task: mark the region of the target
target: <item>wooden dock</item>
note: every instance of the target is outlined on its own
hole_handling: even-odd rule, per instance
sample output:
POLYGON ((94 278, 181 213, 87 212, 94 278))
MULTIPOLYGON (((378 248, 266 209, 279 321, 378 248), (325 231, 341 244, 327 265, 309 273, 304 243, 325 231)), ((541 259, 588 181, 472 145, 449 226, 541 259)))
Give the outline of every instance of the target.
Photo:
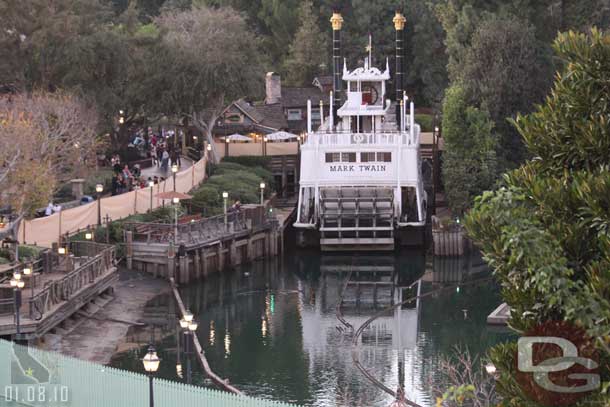
POLYGON ((258 205, 244 205, 239 213, 228 214, 226 223, 223 215, 203 219, 179 225, 134 223, 126 225, 125 237, 127 266, 131 268, 169 279, 174 278, 177 283, 184 283, 206 277, 209 274, 259 258, 275 256, 281 251, 283 238, 283 228, 275 215, 265 207, 258 205))
MULTIPOLYGON (((21 291, 20 322, 20 340, 30 340, 39 338, 66 320, 100 295, 111 290, 113 285, 118 279, 118 273, 115 264, 115 248, 111 246, 89 242, 71 242, 65 255, 60 255, 50 250, 43 252, 40 259, 34 262, 32 277, 24 278, 26 285, 21 291)), ((0 278, 0 336, 11 336, 17 334, 14 289, 10 287, 9 280, 14 270, 7 270, 0 278)))

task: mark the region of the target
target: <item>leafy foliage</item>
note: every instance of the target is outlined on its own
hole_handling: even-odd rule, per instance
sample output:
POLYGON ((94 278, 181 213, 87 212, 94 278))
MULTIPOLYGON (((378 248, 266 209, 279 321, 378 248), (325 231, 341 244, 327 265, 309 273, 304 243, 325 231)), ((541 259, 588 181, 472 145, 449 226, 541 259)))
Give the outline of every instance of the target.
POLYGON ((96 116, 94 110, 90 108, 80 99, 62 92, 51 94, 37 92, 29 96, 17 95, 11 98, 0 98, 0 172, 0 198, 11 205, 15 213, 32 215, 36 209, 46 206, 57 186, 77 174, 82 176, 86 174, 88 163, 94 159, 98 143, 95 133, 96 116))
POLYGON ((225 163, 230 163, 228 162, 240 164, 247 167, 259 167, 268 168, 271 162, 271 156, 229 156, 225 157, 221 160, 225 163))
POLYGON ((288 83, 299 86, 309 86, 312 82, 314 78, 320 71, 320 67, 326 63, 327 59, 327 43, 325 33, 321 32, 318 26, 317 18, 313 13, 313 5, 311 0, 302 1, 299 11, 299 16, 300 26, 295 35, 289 50, 289 54, 286 60, 286 70, 288 74, 288 83))
POLYGON ((222 213, 223 211, 223 205, 222 192, 229 192, 230 205, 233 201, 239 200, 242 204, 255 203, 260 203, 260 185, 261 181, 266 183, 265 193, 268 195, 273 189, 273 176, 269 171, 261 167, 250 167, 231 162, 223 162, 212 167, 211 176, 207 182, 192 192, 193 198, 191 202, 193 208, 204 213, 205 216, 209 216, 222 213))
POLYGON ((434 129, 434 124, 435 126, 434 120, 435 120, 433 115, 427 114, 416 114, 415 117, 415 122, 421 126, 421 131, 424 132, 432 132, 434 129))
POLYGON ((474 197, 486 190, 491 188, 496 178, 496 139, 492 132, 493 124, 486 111, 472 107, 467 106, 465 90, 460 85, 454 86, 447 91, 443 107, 443 136, 445 140, 445 150, 442 171, 446 195, 451 209, 454 215, 462 215, 470 206, 474 197))
MULTIPOLYGON (((469 233, 481 247, 486 259, 503 287, 503 296, 512 309, 510 325, 520 333, 539 323, 554 320, 563 320, 585 329, 606 352, 603 357, 608 360, 607 346, 610 342, 610 155, 608 118, 610 111, 607 101, 610 96, 610 36, 593 29, 589 35, 570 32, 559 36, 554 47, 566 67, 557 75, 552 93, 532 114, 518 117, 515 123, 533 159, 505 176, 503 187, 497 191, 484 193, 477 201, 466 222, 469 233)), ((500 389, 512 406, 533 405, 519 393, 512 377, 503 374, 500 389)), ((494 357, 498 365, 507 366, 514 364, 513 355, 504 347, 495 350, 494 357)), ((610 379, 609 365, 601 363, 602 381, 610 379)), ((602 395, 592 395, 590 401, 601 400, 602 395)))

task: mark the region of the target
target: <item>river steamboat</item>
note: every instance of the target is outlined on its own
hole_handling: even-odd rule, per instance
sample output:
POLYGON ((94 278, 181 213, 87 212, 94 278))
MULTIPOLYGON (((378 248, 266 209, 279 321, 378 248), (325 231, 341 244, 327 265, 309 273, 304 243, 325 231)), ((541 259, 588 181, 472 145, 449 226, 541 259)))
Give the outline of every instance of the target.
POLYGON ((341 29, 343 18, 336 11, 331 18, 333 29, 333 89, 326 104, 322 101, 314 107, 309 100, 307 131, 301 148, 300 181, 296 227, 299 245, 319 244, 323 251, 344 250, 392 250, 401 237, 414 229, 423 230, 427 217, 427 196, 422 179, 420 148, 420 127, 415 121, 415 108, 403 89, 404 65, 403 47, 405 18, 398 11, 393 20, 396 30, 396 70, 394 74, 395 92, 390 96, 386 85, 391 75, 388 59, 383 70, 373 66, 371 41, 369 37, 368 55, 362 65, 350 71, 341 55, 341 29), (319 109, 322 122, 318 129, 312 129, 312 109, 319 109))

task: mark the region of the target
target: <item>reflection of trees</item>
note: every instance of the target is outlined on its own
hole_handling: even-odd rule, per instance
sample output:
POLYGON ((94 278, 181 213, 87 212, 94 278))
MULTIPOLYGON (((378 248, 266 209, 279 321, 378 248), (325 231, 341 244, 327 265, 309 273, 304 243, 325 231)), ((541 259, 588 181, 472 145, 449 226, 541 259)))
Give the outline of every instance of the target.
MULTIPOLYGON (((215 371, 249 394, 308 403, 315 401, 329 405, 389 405, 389 397, 372 387, 360 372, 354 367, 351 356, 350 336, 338 330, 335 308, 351 264, 360 264, 358 281, 379 280, 392 276, 398 287, 418 279, 427 267, 432 274, 434 262, 420 254, 383 255, 377 262, 373 256, 351 256, 335 257, 305 252, 266 262, 258 262, 211 276, 202 283, 181 289, 184 300, 198 318, 199 326, 198 335, 210 364, 215 371), (333 265, 346 270, 339 272, 321 272, 321 268, 333 265), (366 272, 367 263, 377 269, 374 273, 366 272)), ((459 294, 453 289, 441 292, 422 300, 417 343, 414 348, 394 349, 390 340, 375 342, 373 329, 366 335, 369 339, 362 346, 361 360, 365 367, 392 389, 404 380, 408 396, 417 396, 420 403, 429 396, 429 377, 438 382, 438 354, 448 354, 457 341, 469 347, 474 355, 502 337, 488 331, 484 325, 487 313, 497 305, 497 291, 488 286, 472 287, 462 285, 459 294), (462 309, 469 309, 466 321, 462 309)), ((357 327, 382 307, 374 309, 361 303, 360 307, 349 305, 342 308, 347 321, 357 327)), ((159 347, 162 359, 176 361, 174 337, 173 342, 163 339, 159 347)), ((433 278, 423 280, 422 294, 444 285, 441 273, 433 273, 433 278)), ((168 362, 160 375, 176 380, 175 363, 168 362)), ((444 270, 461 267, 460 278, 468 278, 470 263, 462 261, 459 266, 445 266, 444 270)), ((201 384, 203 380, 198 364, 194 363, 194 383, 201 384)), ((390 313, 388 321, 380 321, 379 330, 391 327, 394 316, 390 313)), ((129 369, 141 371, 141 362, 135 357, 129 369)), ((403 293, 404 300, 414 292, 403 293)))

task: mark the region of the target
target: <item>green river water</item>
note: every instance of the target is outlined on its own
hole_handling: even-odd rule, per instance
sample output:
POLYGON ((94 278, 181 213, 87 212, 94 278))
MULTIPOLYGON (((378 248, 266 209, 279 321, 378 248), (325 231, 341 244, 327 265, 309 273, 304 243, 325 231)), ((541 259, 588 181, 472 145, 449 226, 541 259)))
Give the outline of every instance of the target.
MULTIPOLYGON (((475 256, 458 259, 428 258, 418 251, 375 255, 337 254, 290 250, 283 257, 242 266, 181 289, 181 295, 199 323, 197 334, 212 368, 218 374, 249 395, 310 406, 389 406, 392 397, 370 383, 356 367, 352 359, 352 331, 339 321, 339 317, 356 329, 370 317, 389 306, 392 297, 397 303, 419 293, 426 297, 383 315, 364 330, 357 349, 361 364, 385 385, 392 389, 403 386, 409 398, 424 406, 433 406, 431 386, 443 386, 438 357, 452 354, 457 346, 481 356, 488 347, 509 337, 507 332, 486 325, 486 317, 500 302, 498 287, 489 280, 473 284, 468 283, 490 275, 483 262, 475 256)), ((169 296, 161 295, 149 304, 147 317, 159 324, 153 339, 162 359, 159 376, 174 380, 186 380, 188 367, 175 323, 175 306, 169 296), (176 364, 182 365, 182 377, 176 373, 176 364)), ((111 364, 116 367, 142 372, 140 359, 145 352, 146 333, 131 332, 132 341, 142 341, 142 347, 116 355, 111 364)), ((192 364, 192 383, 211 386, 194 360, 192 364)))

